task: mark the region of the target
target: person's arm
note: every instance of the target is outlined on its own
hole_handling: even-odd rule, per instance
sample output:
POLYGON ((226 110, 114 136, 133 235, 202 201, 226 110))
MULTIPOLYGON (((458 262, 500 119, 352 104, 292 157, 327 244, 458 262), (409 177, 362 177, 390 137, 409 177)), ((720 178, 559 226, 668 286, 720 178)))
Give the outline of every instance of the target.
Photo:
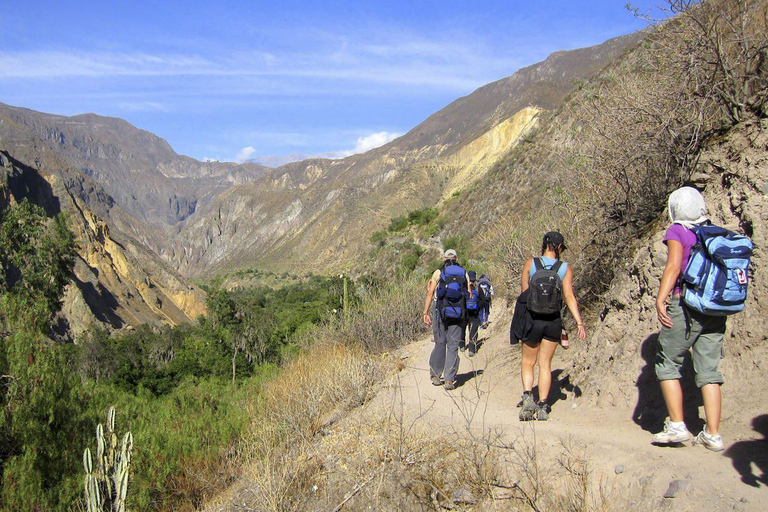
POLYGON ((434 296, 435 289, 437 285, 431 278, 427 285, 427 292, 424 307, 423 315, 422 320, 428 325, 432 326, 432 320, 429 314, 429 309, 434 296))
POLYGON ((532 263, 532 259, 528 259, 524 264, 521 277, 521 293, 525 292, 528 289, 530 276, 529 277, 530 270, 532 263))
POLYGON ((677 240, 670 239, 666 241, 668 251, 668 255, 666 264, 661 279, 656 301, 657 316, 662 325, 666 327, 671 328, 673 324, 667 312, 666 300, 673 289, 681 271, 683 252, 683 248, 682 243, 677 240))
POLYGON ((566 304, 571 314, 577 323, 578 336, 580 340, 586 339, 586 329, 582 318, 580 314, 578 302, 573 291, 573 271, 571 265, 568 265, 566 274, 563 280, 563 291, 566 304))

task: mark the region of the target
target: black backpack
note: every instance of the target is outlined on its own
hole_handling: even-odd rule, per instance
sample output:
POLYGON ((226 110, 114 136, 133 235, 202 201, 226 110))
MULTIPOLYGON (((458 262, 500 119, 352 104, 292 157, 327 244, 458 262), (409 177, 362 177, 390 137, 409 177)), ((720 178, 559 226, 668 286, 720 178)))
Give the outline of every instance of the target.
POLYGON ((528 302, 528 307, 529 311, 539 314, 551 314, 558 313, 562 307, 562 281, 557 272, 563 264, 559 260, 548 269, 541 258, 533 258, 533 263, 535 270, 529 281, 530 295, 528 302))

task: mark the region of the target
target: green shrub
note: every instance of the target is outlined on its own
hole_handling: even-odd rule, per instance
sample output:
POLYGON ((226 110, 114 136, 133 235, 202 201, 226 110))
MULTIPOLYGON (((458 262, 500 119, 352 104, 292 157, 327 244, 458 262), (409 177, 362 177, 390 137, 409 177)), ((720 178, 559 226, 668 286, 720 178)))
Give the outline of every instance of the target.
POLYGON ((458 254, 460 263, 466 262, 469 258, 471 250, 471 243, 468 237, 462 234, 457 235, 451 235, 443 238, 442 244, 443 246, 443 250, 452 249, 456 250, 458 254))
POLYGON ((387 239, 387 231, 375 231, 371 236, 369 240, 371 244, 379 247, 383 247, 386 243, 387 239))
POLYGON ((408 215, 408 220, 410 224, 415 225, 422 226, 428 224, 433 220, 438 217, 439 213, 437 208, 424 208, 426 209, 411 211, 408 215))
POLYGON ((387 231, 392 232, 398 232, 402 231, 408 227, 409 223, 408 218, 404 216, 399 216, 401 217, 396 217, 391 220, 390 224, 387 229, 387 231))

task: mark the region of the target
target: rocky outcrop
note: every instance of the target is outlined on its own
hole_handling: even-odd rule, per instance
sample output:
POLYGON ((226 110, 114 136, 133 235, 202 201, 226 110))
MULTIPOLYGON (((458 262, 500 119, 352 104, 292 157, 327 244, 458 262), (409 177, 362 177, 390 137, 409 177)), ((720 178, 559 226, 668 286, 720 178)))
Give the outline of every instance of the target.
MULTIPOLYGON (((729 318, 721 370, 724 374, 724 418, 747 426, 752 418, 763 411, 762 394, 749 393, 756 382, 763 382, 768 366, 768 334, 765 329, 765 319, 768 315, 764 298, 768 295, 768 268, 765 251, 768 244, 768 119, 737 125, 725 136, 715 141, 702 157, 696 185, 703 190, 713 222, 751 237, 755 245, 748 302, 744 311, 729 318)), ((651 237, 638 243, 634 257, 617 273, 618 277, 608 292, 609 306, 602 314, 602 321, 583 347, 576 345, 570 379, 585 399, 603 406, 635 406, 635 421, 645 426, 663 421, 665 411, 654 372, 654 352, 659 325, 655 310, 655 299, 666 258, 666 249, 661 240, 668 223, 666 218, 660 218, 651 237)), ((700 403, 700 396, 690 381, 685 403, 694 408, 700 403)))

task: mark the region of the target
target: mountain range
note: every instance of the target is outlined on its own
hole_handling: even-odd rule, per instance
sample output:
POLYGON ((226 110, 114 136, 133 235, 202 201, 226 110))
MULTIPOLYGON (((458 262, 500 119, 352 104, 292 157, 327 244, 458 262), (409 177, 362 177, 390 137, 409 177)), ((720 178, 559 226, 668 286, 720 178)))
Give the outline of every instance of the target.
POLYGON ((66 117, 0 104, 0 140, 7 186, 15 200, 35 196, 34 185, 25 189, 13 183, 49 183, 50 193, 34 200, 47 204, 55 199, 72 217, 80 243, 76 285, 67 298, 67 313, 78 326, 97 320, 117 328, 147 321, 174 323, 190 320, 204 311, 203 296, 187 279, 208 277, 220 272, 256 267, 295 272, 332 272, 353 270, 367 249, 372 232, 385 228, 391 219, 415 209, 443 205, 449 198, 481 181, 490 169, 536 127, 541 117, 558 110, 567 97, 593 76, 639 43, 642 33, 616 38, 594 47, 552 54, 549 58, 453 102, 398 139, 376 149, 342 159, 309 159, 270 168, 251 163, 202 162, 175 153, 165 140, 121 120, 89 114, 66 117))

